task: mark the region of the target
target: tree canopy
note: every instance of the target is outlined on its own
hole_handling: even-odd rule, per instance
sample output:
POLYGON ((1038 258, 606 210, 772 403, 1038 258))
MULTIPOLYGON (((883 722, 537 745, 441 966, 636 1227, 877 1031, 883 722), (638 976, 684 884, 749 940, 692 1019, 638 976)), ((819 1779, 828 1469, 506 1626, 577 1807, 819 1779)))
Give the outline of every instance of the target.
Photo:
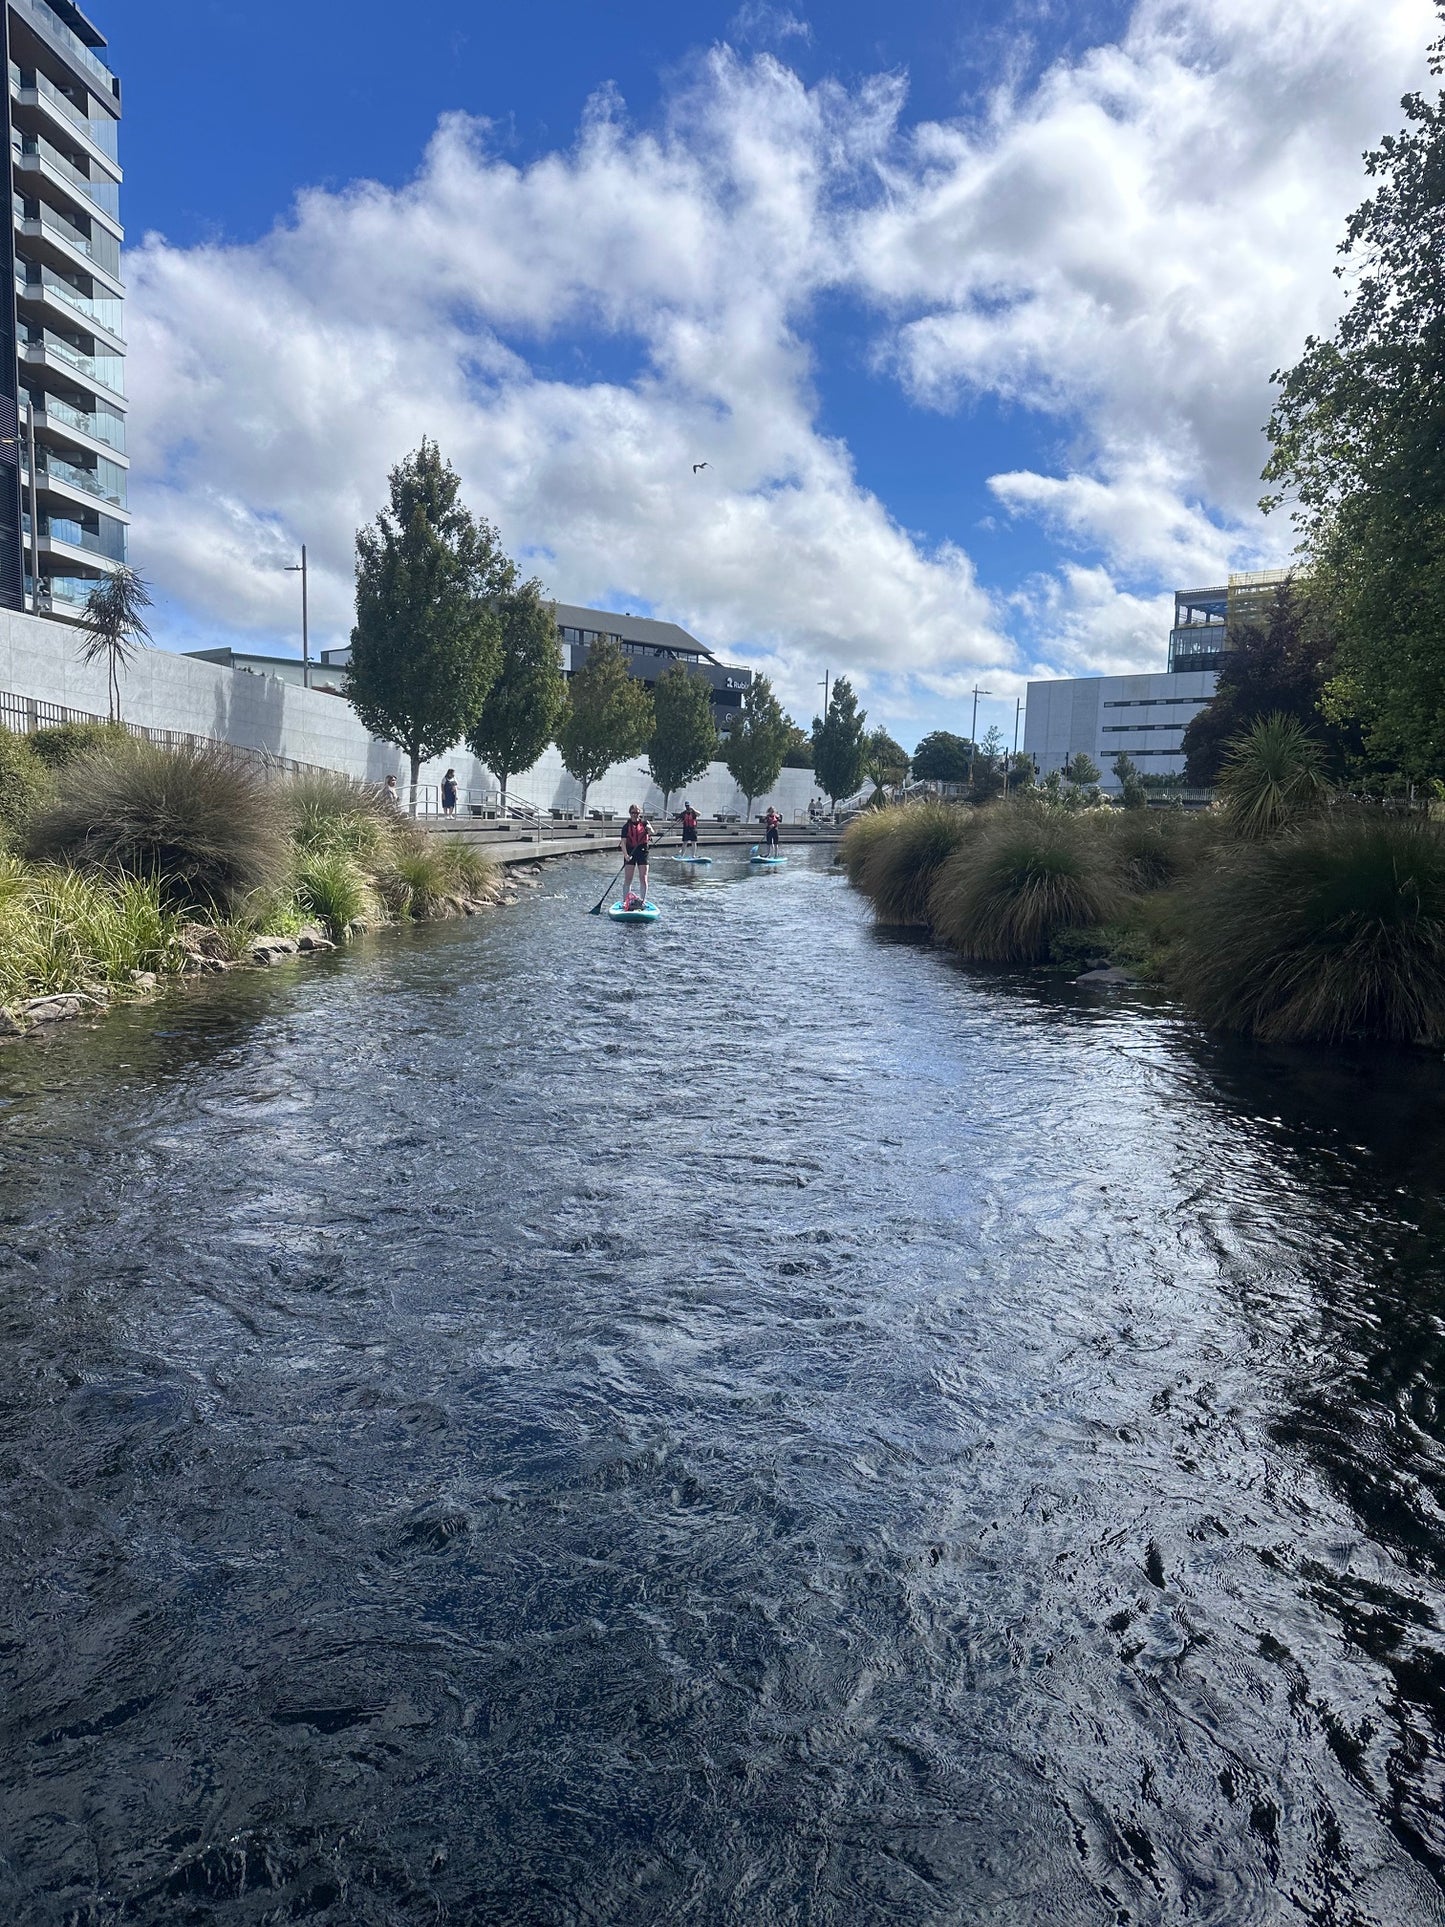
POLYGON ((813 767, 818 785, 834 804, 858 791, 862 784, 867 760, 866 741, 866 713, 859 709, 856 695, 848 678, 840 676, 834 683, 825 716, 815 720, 813 731, 813 767))
POLYGON ((500 636, 499 667, 480 714, 467 734, 468 747, 497 777, 504 799, 509 778, 530 768, 552 740, 565 703, 565 688, 554 604, 543 598, 540 584, 534 579, 499 596, 494 605, 500 636))
POLYGON ((676 662, 658 680, 653 691, 654 732, 647 747, 649 776, 662 792, 665 810, 672 795, 703 774, 719 752, 718 738, 712 715, 710 686, 703 677, 692 674, 683 663, 676 662))
POLYGON ((813 764, 813 747, 811 737, 790 715, 787 719, 788 733, 788 745, 784 752, 783 767, 788 768, 811 768, 813 764))
POLYGON ((787 744, 788 721, 767 677, 759 674, 745 690, 741 712, 723 748, 723 760, 746 799, 747 815, 751 815, 753 801, 773 788, 780 773, 787 744))
MULTIPOLYGON (((1335 716, 1359 720, 1370 754, 1416 778, 1445 775, 1445 489, 1445 255, 1440 239, 1445 216, 1445 115, 1440 98, 1411 93, 1403 103, 1408 126, 1366 156, 1366 173, 1379 186, 1348 219, 1339 274, 1349 276, 1346 307, 1331 337, 1309 337, 1300 360, 1283 375, 1267 431, 1273 448, 1264 478, 1275 486, 1264 506, 1291 505, 1317 591, 1327 599, 1337 628, 1338 649, 1328 695, 1335 716)), ((1442 73, 1444 41, 1431 48, 1431 73, 1442 73)))
POLYGON ((585 813, 589 787, 614 765, 644 751, 653 731, 653 705, 644 683, 629 674, 620 646, 606 637, 591 644, 585 663, 572 675, 557 740, 565 768, 581 784, 581 809, 585 813))
POLYGON ((413 810, 420 762, 459 743, 477 721, 499 665, 502 633, 494 602, 514 587, 516 572, 492 527, 461 504, 459 479, 434 442, 423 441, 421 448, 391 471, 389 506, 357 534, 357 595, 347 693, 362 723, 374 735, 397 745, 409 756, 413 810))
POLYGON ((940 729, 921 738, 912 758, 913 775, 921 780, 949 783, 963 783, 969 780, 969 764, 975 752, 970 740, 940 729))
POLYGON ((910 760, 908 753, 881 724, 868 733, 866 741, 866 758, 869 771, 876 769, 885 781, 901 781, 909 770, 910 760))
POLYGON ((1233 631, 1219 669, 1216 693, 1190 720, 1182 734, 1188 778, 1193 785, 1212 786, 1219 780, 1228 745, 1266 715, 1294 717, 1327 745, 1333 774, 1340 775, 1350 746, 1345 732, 1326 723, 1320 706, 1336 660, 1334 642, 1320 598, 1306 586, 1292 580, 1277 588, 1264 621, 1246 624, 1233 631))

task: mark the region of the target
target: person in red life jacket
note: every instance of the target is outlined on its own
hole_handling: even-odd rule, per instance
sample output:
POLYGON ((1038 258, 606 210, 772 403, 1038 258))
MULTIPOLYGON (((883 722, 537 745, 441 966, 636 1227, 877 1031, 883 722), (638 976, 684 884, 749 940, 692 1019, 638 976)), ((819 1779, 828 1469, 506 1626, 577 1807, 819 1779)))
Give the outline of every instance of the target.
POLYGON ((623 903, 625 909, 642 908, 647 898, 649 852, 654 830, 636 803, 630 806, 628 820, 623 825, 620 847, 626 863, 623 903), (637 881, 637 892, 633 890, 634 875, 637 881))
POLYGON ((782 820, 781 815, 771 806, 765 815, 766 837, 765 851, 770 855, 777 855, 780 849, 779 830, 782 820))
POLYGON ((689 851, 696 852, 698 844, 698 814, 689 801, 685 801, 681 816, 681 832, 683 849, 685 853, 689 851))

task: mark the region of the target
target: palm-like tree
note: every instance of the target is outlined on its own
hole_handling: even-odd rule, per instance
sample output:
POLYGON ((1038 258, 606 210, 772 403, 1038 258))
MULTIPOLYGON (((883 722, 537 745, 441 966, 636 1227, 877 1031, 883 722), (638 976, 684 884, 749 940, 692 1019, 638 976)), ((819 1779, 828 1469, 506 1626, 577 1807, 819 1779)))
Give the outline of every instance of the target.
POLYGON ((108 672, 110 719, 114 723, 121 721, 119 679, 122 670, 128 667, 141 646, 148 645, 152 637, 141 612, 152 605, 152 598, 141 574, 127 565, 122 565, 95 584, 87 599, 82 620, 81 658, 87 665, 104 659, 108 672))

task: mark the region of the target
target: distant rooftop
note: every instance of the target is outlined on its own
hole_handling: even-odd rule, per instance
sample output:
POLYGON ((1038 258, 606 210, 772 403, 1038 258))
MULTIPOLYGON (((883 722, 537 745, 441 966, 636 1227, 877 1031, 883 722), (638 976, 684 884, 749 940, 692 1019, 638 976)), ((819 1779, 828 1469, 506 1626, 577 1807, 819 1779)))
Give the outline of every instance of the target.
POLYGON ((680 625, 616 612, 559 603, 555 604, 558 627, 604 633, 654 648, 683 652, 711 663, 718 663, 716 656, 680 625))

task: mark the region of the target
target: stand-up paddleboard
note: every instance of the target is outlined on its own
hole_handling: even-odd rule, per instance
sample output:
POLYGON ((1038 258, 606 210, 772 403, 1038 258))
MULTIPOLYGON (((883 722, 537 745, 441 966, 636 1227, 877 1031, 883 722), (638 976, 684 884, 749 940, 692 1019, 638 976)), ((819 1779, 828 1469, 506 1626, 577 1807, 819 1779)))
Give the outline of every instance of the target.
POLYGON ((760 854, 757 846, 752 846, 749 857, 750 864, 761 867, 778 867, 787 863, 787 858, 780 855, 773 857, 760 854))
POLYGON ((649 898, 642 906, 631 909, 625 908, 622 901, 615 902, 609 907, 608 916, 614 921, 633 924, 655 922, 661 916, 659 906, 649 898))
POLYGON ((702 865, 711 865, 713 861, 711 857, 699 854, 689 854, 673 853, 670 860, 682 863, 702 865))

